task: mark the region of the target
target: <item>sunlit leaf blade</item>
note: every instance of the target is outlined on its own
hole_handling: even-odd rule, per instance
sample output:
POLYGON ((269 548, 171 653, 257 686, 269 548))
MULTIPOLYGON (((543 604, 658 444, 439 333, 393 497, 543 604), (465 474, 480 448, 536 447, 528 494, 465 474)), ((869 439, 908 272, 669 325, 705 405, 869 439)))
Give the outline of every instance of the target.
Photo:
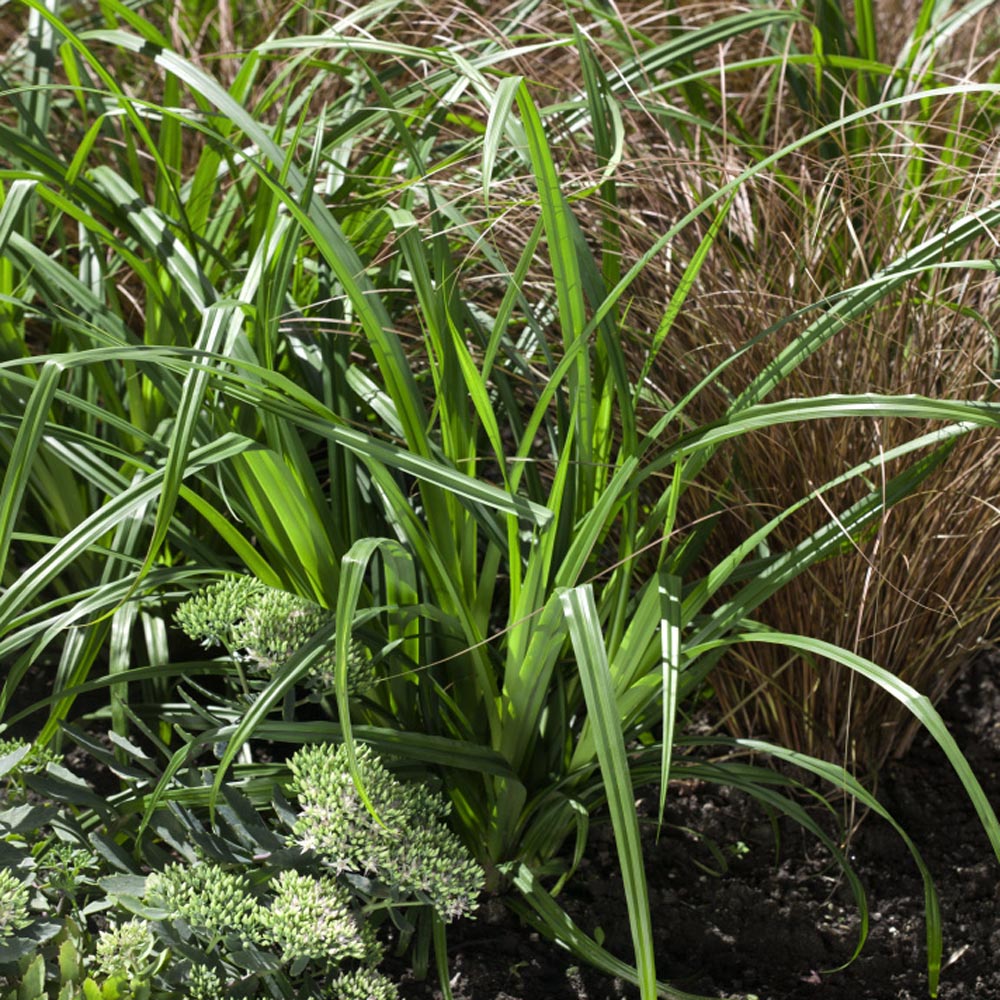
POLYGON ((660 626, 662 650, 662 751, 660 779, 658 829, 662 828, 665 804, 669 786, 671 761, 678 706, 679 675, 682 655, 681 623, 682 615, 682 579, 669 574, 662 574, 658 585, 660 604, 661 622, 660 626))
POLYGON ((583 586, 562 593, 561 599, 586 701, 590 721, 594 728, 596 748, 616 841, 634 942, 640 990, 644 1000, 653 1000, 657 994, 651 920, 641 841, 632 786, 603 638, 591 587, 583 586))
POLYGON ((13 446, 9 453, 9 461, 0 492, 0 566, 6 564, 9 552, 11 538, 32 469, 35 455, 45 433, 49 410, 63 372, 62 366, 57 361, 48 361, 43 366, 34 389, 27 402, 13 446))
MULTIPOLYGON (((149 502, 150 498, 157 496, 162 487, 164 472, 160 470, 150 474, 111 500, 66 535, 0 596, 0 635, 8 627, 12 618, 20 612, 26 602, 106 533, 131 511, 149 502)), ((223 435, 217 442, 191 452, 184 474, 190 474, 208 465, 218 463, 246 449, 253 443, 236 435, 223 435)))
POLYGON ((887 670, 861 656, 822 640, 809 637, 762 631, 741 633, 731 638, 733 643, 769 643, 794 649, 840 663, 872 681, 906 706, 941 747, 962 783, 976 811, 996 855, 1000 860, 1000 822, 980 783, 941 717, 928 698, 887 670))
POLYGON ((497 88, 486 129, 483 145, 482 164, 482 185, 484 205, 489 209, 489 198, 494 169, 500 145, 509 128, 510 115, 517 93, 523 81, 517 75, 501 80, 497 88))
POLYGON ((355 786, 365 805, 378 822, 382 821, 369 797, 358 767, 350 713, 349 680, 349 653, 355 616, 367 572, 372 559, 381 550, 386 550, 404 564, 408 561, 406 553, 398 543, 390 539, 378 538, 367 538, 356 541, 342 561, 340 586, 338 591, 336 609, 337 630, 335 640, 336 663, 335 683, 338 712, 348 763, 355 786))

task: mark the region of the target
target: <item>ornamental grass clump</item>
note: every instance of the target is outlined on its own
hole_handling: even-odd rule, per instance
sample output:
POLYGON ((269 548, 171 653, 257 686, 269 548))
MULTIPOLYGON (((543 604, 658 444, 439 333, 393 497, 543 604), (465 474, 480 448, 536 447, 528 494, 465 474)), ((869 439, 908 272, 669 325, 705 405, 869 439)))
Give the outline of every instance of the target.
MULTIPOLYGON (((508 4, 488 23, 444 4, 413 20, 392 0, 332 12, 300 6, 215 59, 191 50, 156 13, 106 0, 99 28, 70 6, 25 0, 19 42, 0 55, 0 469, 0 660, 10 664, 0 696, 1 712, 51 663, 52 695, 37 703, 43 744, 65 737, 77 699, 105 696, 113 765, 128 794, 86 804, 140 825, 130 844, 146 871, 166 864, 157 833, 196 868, 195 844, 229 873, 265 856, 305 874, 342 879, 385 910, 416 900, 434 908, 433 941, 447 994, 446 947, 436 917, 468 911, 471 873, 436 832, 393 853, 386 836, 426 810, 369 768, 363 745, 434 773, 457 833, 513 907, 584 960, 639 984, 644 1000, 673 992, 657 980, 635 786, 656 784, 662 820, 678 776, 733 784, 805 823, 793 784, 730 753, 788 759, 877 809, 848 772, 786 747, 719 736, 712 748, 682 732, 686 708, 720 665, 760 648, 888 692, 948 753, 1000 856, 1000 821, 927 697, 855 649, 766 620, 767 601, 871 539, 896 505, 918 495, 974 428, 996 437, 1000 404, 986 393, 889 383, 814 390, 809 366, 825 350, 849 368, 854 338, 877 336, 883 314, 937 294, 956 315, 990 303, 955 291, 995 267, 992 238, 1000 223, 990 158, 951 136, 989 148, 1000 121, 997 83, 938 78, 933 39, 953 36, 966 12, 928 0, 907 43, 880 61, 865 3, 856 4, 860 54, 844 54, 833 3, 805 4, 647 6, 619 4, 508 4), (592 817, 605 812, 613 824, 634 947, 630 964, 609 954, 569 918, 554 895, 584 855, 592 817), (842 426, 859 451, 784 495, 767 494, 729 458, 752 438, 786 427, 842 426), (228 646, 234 663, 179 652, 168 629, 171 601, 232 567, 244 572, 191 633, 228 646), (900 164, 909 183, 900 199, 877 202, 821 180, 841 144, 853 163, 900 164), (343 755, 297 761, 301 817, 274 795, 285 774, 260 748, 342 740, 343 755), (710 303, 747 283, 716 364, 710 303), (984 185, 933 199, 969 154, 984 185), (324 718, 290 695, 321 664, 324 718), (353 639, 378 666, 378 684, 351 686, 353 639), (810 218, 787 255, 782 222, 808 197, 810 218), (269 832, 255 809, 273 810, 308 852, 269 832), (898 146, 863 143, 867 125, 898 137, 898 146), (803 149, 815 158, 819 188, 801 180, 803 149), (742 490, 756 506, 752 517, 713 516, 741 504, 742 490), (151 776, 138 741, 170 770, 151 776), (635 145, 642 121, 654 122, 655 143, 635 145), (900 428, 888 449, 873 420, 900 428), (209 833, 188 815, 214 809, 209 833), (865 233, 907 229, 879 245, 865 233), (776 314, 744 307, 765 296, 776 314)), ((282 962, 261 944, 219 959, 227 990, 256 974, 238 962, 282 962)), ((934 887, 924 869, 931 991, 943 960, 934 887)), ((130 869, 116 816, 106 853, 130 869)), ((248 875, 266 910, 271 873, 248 875)), ((194 950, 177 919, 170 951, 194 950)))
MULTIPOLYGON (((648 368, 650 393, 662 399, 683 400, 685 416, 699 426, 725 419, 757 380, 756 402, 840 396, 922 397, 995 403, 998 397, 996 326, 1000 323, 1000 279, 995 263, 995 235, 985 229, 963 248, 961 266, 915 268, 891 294, 877 295, 862 312, 848 305, 851 289, 876 288, 898 257, 914 258, 968 209, 990 212, 1000 196, 994 61, 976 53, 983 37, 972 4, 948 14, 925 3, 868 38, 868 71, 836 70, 817 87, 803 78, 799 67, 770 59, 771 38, 748 33, 727 51, 725 73, 733 103, 730 134, 701 133, 696 150, 671 135, 664 109, 630 117, 634 185, 624 192, 616 216, 633 254, 649 243, 649 213, 691 209, 712 187, 775 153, 778 135, 805 136, 853 111, 857 120, 795 145, 775 169, 747 179, 698 270, 692 293, 670 326, 670 352, 648 368), (792 354, 804 333, 838 315, 839 331, 779 380, 758 380, 779 350, 792 354), (876 83, 880 97, 894 100, 878 113, 859 116, 876 83), (922 71, 887 73, 902 52, 922 71), (934 100, 916 100, 913 94, 936 88, 934 100), (753 98, 768 89, 775 103, 753 98), (688 399, 692 381, 705 387, 688 399)), ((973 431, 951 439, 945 451, 924 454, 924 481, 857 536, 845 531, 835 557, 818 560, 801 574, 795 587, 776 590, 755 612, 756 621, 779 632, 813 635, 879 663, 936 703, 977 649, 992 640, 998 606, 993 555, 1000 543, 1000 455, 995 433, 973 431)), ((856 420, 774 423, 719 447, 702 471, 703 490, 690 492, 680 503, 678 526, 707 571, 781 511, 797 507, 757 551, 761 559, 793 550, 872 488, 884 489, 904 467, 894 449, 942 427, 917 413, 899 421, 861 412, 856 420), (845 480, 803 506, 800 500, 875 455, 866 483, 845 480)), ((753 733, 837 763, 873 780, 887 758, 903 755, 921 724, 888 692, 859 682, 854 672, 797 651, 761 643, 727 649, 711 679, 718 715, 735 735, 753 733)), ((661 314, 660 289, 682 283, 699 247, 692 243, 652 262, 640 279, 627 333, 632 364, 641 365, 661 314)), ((821 38, 824 52, 856 58, 853 39, 836 39, 827 20, 810 40, 807 21, 788 24, 788 41, 807 51, 821 38)), ((724 586, 716 599, 722 605, 735 591, 724 586)))

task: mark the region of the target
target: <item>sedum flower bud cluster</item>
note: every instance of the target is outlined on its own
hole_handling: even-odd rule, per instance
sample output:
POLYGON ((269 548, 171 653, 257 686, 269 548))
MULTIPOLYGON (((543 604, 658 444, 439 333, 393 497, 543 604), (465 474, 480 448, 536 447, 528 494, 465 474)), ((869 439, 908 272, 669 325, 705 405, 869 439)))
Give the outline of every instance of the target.
POLYGON ((262 947, 278 946, 282 962, 295 963, 314 961, 334 966, 350 958, 372 963, 380 958, 380 950, 372 930, 352 907, 351 892, 332 875, 316 876, 287 869, 280 872, 257 897, 252 894, 247 878, 211 862, 202 861, 190 866, 174 864, 147 878, 145 901, 166 910, 169 920, 181 919, 202 938, 237 938, 262 947))
POLYGON ((182 918, 195 932, 208 936, 237 936, 246 941, 260 941, 264 930, 261 907, 251 891, 249 882, 244 875, 227 870, 212 862, 202 861, 192 865, 172 864, 146 878, 145 901, 164 908, 173 919, 182 918))
POLYGON ((97 856, 89 850, 65 841, 54 841, 39 860, 39 884, 42 888, 71 896, 78 892, 82 884, 92 879, 100 871, 100 862, 97 856))
POLYGON ((226 993, 224 989, 222 980, 216 971, 207 965, 194 964, 189 972, 186 984, 187 994, 187 1000, 226 1000, 226 993))
POLYGON ((450 807, 441 796, 421 785, 399 782, 367 746, 358 746, 356 754, 361 780, 380 820, 374 818, 359 795, 348 769, 346 748, 325 744, 302 747, 289 761, 300 813, 293 829, 298 845, 321 855, 334 870, 372 876, 403 896, 414 895, 432 905, 443 918, 450 919, 473 911, 482 882, 482 872, 455 835, 443 824, 450 807))
MULTIPOLYGON (((50 750, 46 747, 32 744, 30 752, 17 765, 12 773, 38 773, 43 772, 49 763, 62 764, 62 756, 50 750)), ((28 742, 20 738, 0 739, 0 758, 30 745, 28 742)))
POLYGON ((156 940, 148 921, 135 919, 101 932, 96 944, 95 951, 98 969, 104 977, 122 977, 130 981, 142 978, 148 971, 149 962, 156 945, 156 940))
POLYGON ((398 1000, 398 990, 394 983, 383 975, 370 968, 360 968, 340 975, 333 983, 329 994, 330 1000, 398 1000))
POLYGON ((23 803, 30 798, 24 776, 44 772, 49 763, 58 764, 62 763, 62 757, 44 746, 29 743, 19 737, 9 739, 0 739, 0 759, 30 746, 29 752, 23 755, 20 760, 0 777, 0 789, 8 806, 23 803))
POLYGON ((266 922, 275 942, 282 949, 284 961, 306 959, 338 963, 346 959, 364 959, 377 949, 373 936, 352 912, 350 892, 332 877, 316 877, 285 869, 270 886, 276 893, 266 916, 266 922))
MULTIPOLYGON (((473 910, 483 874, 444 821, 450 808, 440 794, 396 779, 367 746, 357 748, 360 776, 382 824, 367 809, 349 774, 346 748, 327 744, 302 747, 290 760, 297 805, 290 838, 300 849, 280 853, 283 860, 254 874, 246 863, 224 864, 202 857, 190 864, 173 863, 146 878, 143 899, 148 917, 195 963, 173 971, 186 976, 186 995, 193 1000, 218 1000, 229 993, 226 977, 245 977, 247 972, 285 967, 291 982, 308 971, 307 981, 324 983, 321 994, 329 1000, 399 1000, 394 984, 374 970, 382 953, 366 904, 388 899, 391 905, 414 901, 432 905, 446 920, 473 910)), ((136 919, 102 934, 97 957, 104 974, 136 979, 136 970, 148 966, 155 946, 150 924, 136 919)))
MULTIPOLYGON (((188 636, 208 646, 222 644, 255 669, 271 671, 281 666, 299 650, 322 628, 335 620, 332 612, 302 597, 270 587, 249 576, 231 576, 191 597, 176 610, 175 621, 188 636)), ((374 669, 358 644, 352 644, 348 673, 349 688, 353 691, 363 690, 374 682, 374 669)), ((332 649, 313 664, 308 681, 319 691, 330 691, 334 686, 335 656, 332 649)))
POLYGON ((230 649, 234 647, 233 629, 256 599, 269 589, 254 577, 243 576, 229 576, 217 583, 205 588, 182 603, 175 613, 175 621, 190 638, 203 642, 205 646, 223 645, 230 649))
POLYGON ((18 931, 25 929, 33 922, 29 909, 30 892, 28 886, 14 875, 8 868, 0 869, 0 942, 14 937, 18 931))

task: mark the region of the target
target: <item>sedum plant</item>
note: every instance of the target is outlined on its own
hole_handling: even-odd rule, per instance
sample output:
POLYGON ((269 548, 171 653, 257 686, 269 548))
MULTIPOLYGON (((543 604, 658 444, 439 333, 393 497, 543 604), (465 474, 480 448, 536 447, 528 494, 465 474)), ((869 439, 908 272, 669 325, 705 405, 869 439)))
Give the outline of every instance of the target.
POLYGON ((108 874, 107 862, 96 854, 82 823, 87 805, 106 805, 62 765, 60 755, 18 739, 4 741, 0 761, 0 779, 7 808, 0 810, 0 996, 5 1000, 151 1000, 151 978, 167 957, 145 921, 127 919, 127 914, 117 913, 118 923, 98 932, 89 923, 97 913, 114 909, 99 885, 100 876, 108 874))
POLYGON ((281 871, 273 883, 274 896, 263 918, 270 936, 281 951, 284 961, 296 962, 310 960, 339 963, 349 959, 363 959, 375 950, 375 942, 364 934, 365 929, 352 912, 350 892, 344 884, 329 876, 316 877, 293 871, 281 871))
POLYGON ((332 982, 329 995, 332 1000, 396 1000, 398 992, 393 984, 383 976, 363 968, 341 974, 332 982))
MULTIPOLYGON (((256 671, 273 674, 306 645, 321 629, 332 627, 334 620, 332 613, 311 601, 264 584, 249 576, 231 576, 205 588, 182 603, 175 612, 175 621, 189 637, 207 646, 223 645, 236 662, 256 671)), ((335 659, 332 634, 327 642, 328 652, 314 660, 304 681, 320 694, 332 692, 334 685, 335 659)), ((351 693, 367 689, 374 681, 374 668, 358 644, 352 644, 348 676, 351 693)))
POLYGON ((214 969, 201 963, 194 963, 188 975, 187 988, 190 1000, 224 1000, 226 995, 222 979, 214 969))
MULTIPOLYGON (((257 806, 237 788, 226 788, 225 803, 207 825, 197 804, 207 804, 202 773, 194 770, 172 788, 178 800, 157 809, 151 825, 164 839, 137 836, 136 826, 101 809, 101 800, 50 765, 46 773, 24 775, 37 801, 0 814, 0 944, 0 998, 18 1000, 164 1000, 181 992, 194 998, 257 997, 396 1000, 396 986, 379 971, 384 931, 395 931, 402 944, 410 940, 422 915, 439 923, 474 911, 483 873, 443 822, 449 808, 439 794, 396 778, 376 755, 362 748, 357 755, 391 835, 373 821, 345 766, 343 746, 303 746, 290 760, 289 800, 268 780, 247 787, 267 794, 257 806), (97 851, 75 890, 63 892, 45 872, 55 862, 33 857, 27 843, 45 843, 55 829, 74 834, 97 851), (323 840, 314 836, 320 824, 338 833, 323 840), (38 803, 40 789, 63 804, 38 803), (115 839, 104 831, 105 820, 115 823, 115 839), (136 859, 157 870, 145 875, 136 859)), ((135 758, 151 776, 157 774, 152 760, 135 746, 135 758)), ((15 744, 8 759, 30 760, 31 746, 15 744)), ((140 796, 147 785, 137 771, 128 778, 140 796)), ((96 749, 108 766, 118 766, 111 751, 96 749)), ((10 781, 17 764, 8 763, 10 781)))
POLYGON ((32 924, 33 920, 29 910, 30 893, 27 884, 10 870, 11 869, 0 869, 0 943, 7 943, 23 930, 32 924))
POLYGON ((119 978, 131 982, 148 980, 155 964, 151 959, 156 953, 156 936, 148 920, 132 919, 100 932, 95 947, 96 970, 107 978, 119 978))
POLYGON ((357 773, 369 801, 362 800, 350 770, 347 749, 326 744, 301 748, 290 760, 300 812, 293 829, 293 838, 303 849, 316 851, 335 872, 350 871, 372 877, 393 889, 394 894, 412 895, 429 903, 443 919, 450 920, 474 911, 483 873, 444 822, 452 807, 443 798, 420 783, 404 784, 395 779, 367 746, 358 747, 356 755, 357 773))
POLYGON ((482 883, 482 872, 442 821, 449 808, 437 793, 396 779, 373 753, 361 747, 357 757, 372 798, 365 804, 348 771, 343 747, 303 746, 290 760, 294 809, 284 805, 278 810, 289 826, 283 842, 272 832, 247 821, 251 807, 232 790, 227 795, 231 849, 219 845, 228 827, 216 826, 214 839, 204 841, 191 826, 188 830, 206 853, 190 863, 174 863, 145 878, 140 911, 160 929, 160 936, 179 956, 212 958, 223 983, 253 995, 252 981, 262 976, 278 983, 318 983, 333 978, 331 998, 349 997, 369 987, 379 996, 394 996, 394 987, 374 969, 382 954, 375 927, 386 910, 402 926, 411 925, 401 908, 428 907, 443 921, 473 912, 482 883), (256 846, 250 860, 245 849, 252 843, 256 846))
POLYGON ((261 909, 251 890, 245 874, 226 870, 215 864, 204 862, 193 864, 173 864, 149 876, 145 888, 145 901, 165 911, 171 920, 182 920, 194 934, 209 942, 226 937, 237 941, 260 942, 266 940, 261 909))

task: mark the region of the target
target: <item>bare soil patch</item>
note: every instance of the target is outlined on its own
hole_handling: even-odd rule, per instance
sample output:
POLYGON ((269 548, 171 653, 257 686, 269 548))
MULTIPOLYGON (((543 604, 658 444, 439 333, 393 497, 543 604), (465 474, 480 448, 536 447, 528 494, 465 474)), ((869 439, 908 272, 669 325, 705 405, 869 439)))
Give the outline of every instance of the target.
MULTIPOLYGON (((655 927, 659 976, 682 989, 709 997, 755 996, 765 1000, 911 1000, 927 997, 923 885, 914 862, 893 829, 876 817, 867 817, 850 841, 850 854, 869 897, 870 933, 861 956, 843 971, 830 972, 850 958, 857 939, 859 918, 849 890, 825 851, 805 834, 782 822, 777 847, 771 823, 761 809, 740 793, 695 785, 671 789, 667 818, 670 826, 656 843, 650 823, 646 855, 655 927), (725 871, 708 846, 710 840, 724 856, 725 871)), ((921 734, 904 760, 886 766, 877 796, 915 840, 937 882, 944 930, 944 955, 939 1000, 1000 1000, 1000 869, 973 808, 946 758, 929 737, 921 734)), ((635 988, 581 966, 566 952, 488 907, 490 914, 450 931, 454 1000, 625 1000, 639 996, 635 988)), ((1000 658, 993 653, 973 661, 940 709, 995 808, 1000 805, 1000 658)), ((629 931, 610 828, 596 828, 583 866, 560 899, 587 932, 600 928, 609 949, 624 958, 630 951, 629 931)), ((419 983, 399 968, 405 1000, 439 1000, 441 993, 430 980, 419 983)))

